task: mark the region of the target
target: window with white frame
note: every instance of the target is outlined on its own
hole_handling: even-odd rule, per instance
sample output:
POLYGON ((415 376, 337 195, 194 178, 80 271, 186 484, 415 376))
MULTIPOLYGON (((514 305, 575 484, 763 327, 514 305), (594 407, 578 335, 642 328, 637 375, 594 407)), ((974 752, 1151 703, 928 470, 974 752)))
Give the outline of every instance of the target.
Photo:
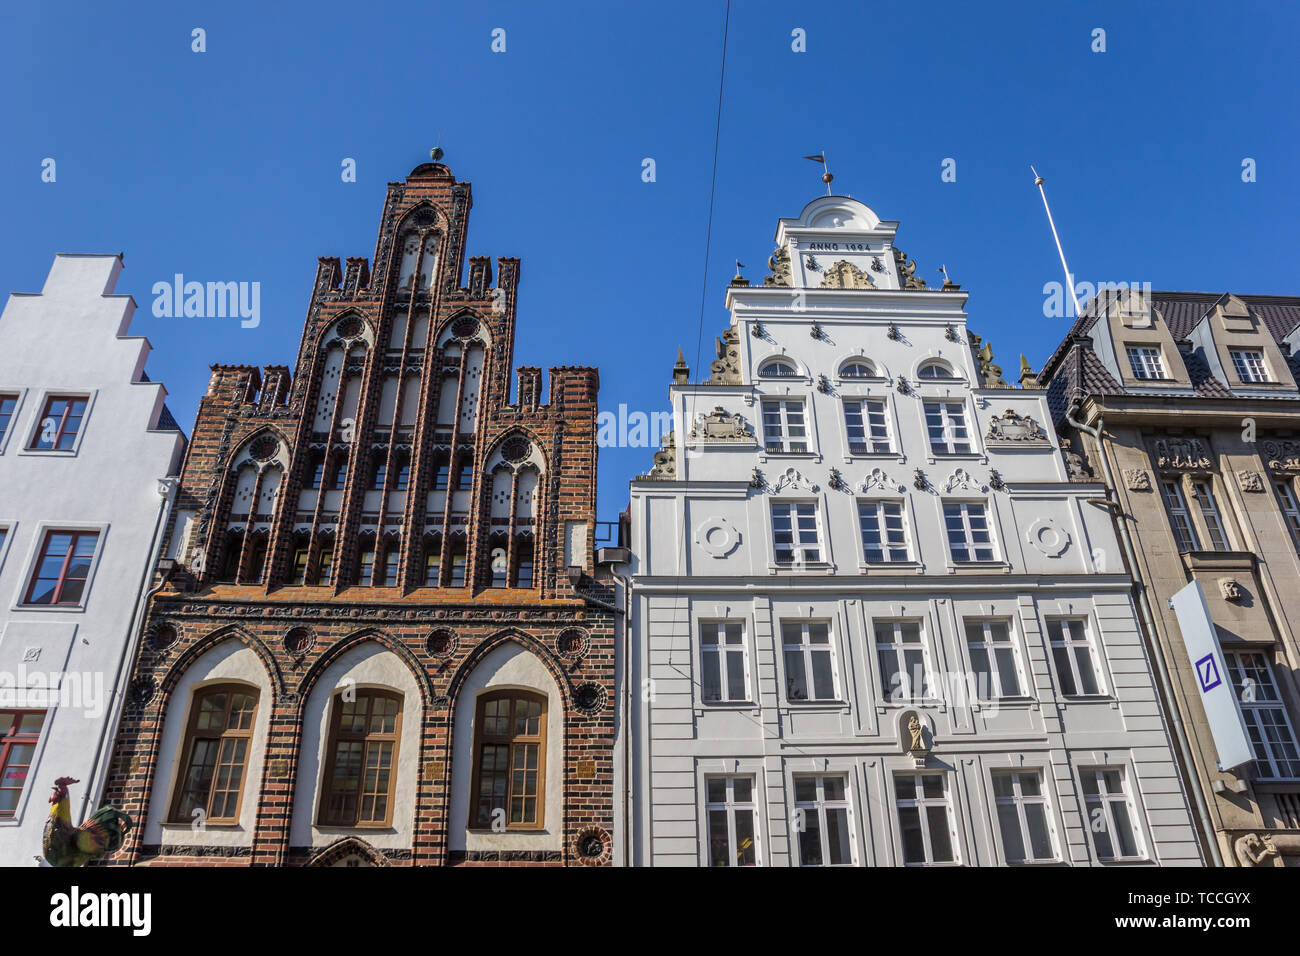
POLYGON ((966 418, 966 411, 964 403, 951 401, 928 401, 923 404, 931 453, 938 455, 969 454, 973 451, 966 418))
POLYGON ((953 561, 959 563, 997 560, 989 526, 986 504, 982 502, 948 502, 943 505, 945 527, 953 561))
POLYGON ((701 697, 704 702, 713 703, 745 701, 750 700, 747 657, 743 622, 739 620, 701 621, 700 628, 701 662, 701 697))
POLYGON ((994 772, 992 779, 998 818, 1006 860, 1008 864, 1050 862, 1057 859, 1047 796, 1043 793, 1042 775, 1039 771, 994 772))
POLYGON ((881 376, 872 362, 866 359, 852 359, 847 361, 841 366, 839 374, 842 379, 865 378, 875 378, 881 376))
POLYGON ((846 775, 796 775, 794 779, 795 805, 795 826, 799 847, 799 862, 801 866, 852 866, 851 809, 848 794, 848 784, 846 775))
POLYGON ((830 623, 826 621, 802 621, 786 620, 781 623, 787 701, 837 700, 834 659, 830 623))
POLYGON ((1098 858, 1104 861, 1124 861, 1145 859, 1136 823, 1136 810, 1127 789, 1124 769, 1113 768, 1085 768, 1080 772, 1089 829, 1092 834, 1098 858))
POLYGON ((902 620, 898 621, 875 621, 874 631, 883 692, 892 701, 932 698, 932 688, 929 676, 921 620, 902 620))
POLYGON ((911 560, 904 518, 904 503, 900 501, 858 501, 858 511, 863 548, 864 560, 869 563, 904 562, 911 560))
POLYGON ((1095 652, 1090 638, 1086 618, 1048 618, 1046 624, 1053 658, 1063 696, 1095 696, 1103 693, 1100 682, 1095 652))
POLYGON ((964 624, 979 699, 995 699, 1022 696, 1024 684, 1021 678, 1019 659, 1013 638, 1010 621, 1003 619, 965 619, 964 624))
POLYGON ((958 377, 950 365, 940 360, 935 360, 924 363, 918 370, 917 375, 919 379, 954 379, 958 377))
POLYGON ((776 563, 798 566, 822 561, 818 524, 817 505, 813 502, 774 501, 771 505, 773 532, 774 559, 776 563))
POLYGON ((1196 530, 1191 519, 1191 514, 1180 482, 1175 479, 1162 481, 1162 492, 1180 552, 1199 550, 1200 545, 1196 530))
POLYGON ((1268 383, 1273 381, 1265 361, 1263 350, 1259 349, 1230 349, 1229 353, 1238 377, 1242 382, 1253 383, 1268 383))
POLYGON ((1230 550, 1227 536, 1210 480, 1206 479, 1193 482, 1193 487, 1209 542, 1212 550, 1219 551, 1230 550))
POLYGON ((768 399, 762 401, 762 410, 765 450, 769 453, 806 453, 809 448, 804 403, 801 399, 768 399))
POLYGON ((1263 779, 1300 779, 1300 756, 1294 731, 1278 689, 1270 662, 1260 652, 1225 652, 1225 660, 1252 746, 1259 775, 1263 779))
POLYGON ((792 361, 784 359, 773 359, 762 364, 758 371, 758 375, 766 377, 793 378, 800 377, 798 370, 792 361))
POLYGON ((930 865, 956 862, 956 835, 948 796, 946 779, 942 773, 898 774, 894 780, 898 821, 904 865, 930 865))
POLYGON ((760 861, 757 838, 757 806, 754 793, 755 781, 754 776, 710 776, 705 778, 707 823, 709 838, 709 865, 715 867, 742 866, 757 866, 760 861))
POLYGON ((1291 479, 1284 479, 1276 482, 1274 486, 1280 501, 1283 515, 1296 547, 1300 548, 1300 504, 1297 499, 1291 479))
POLYGON ((892 448, 887 419, 886 402, 882 399, 844 400, 844 410, 849 450, 851 454, 888 453, 892 448))
POLYGON ((1156 346, 1129 346, 1126 350, 1134 377, 1140 380, 1161 380, 1166 378, 1160 348, 1156 346))

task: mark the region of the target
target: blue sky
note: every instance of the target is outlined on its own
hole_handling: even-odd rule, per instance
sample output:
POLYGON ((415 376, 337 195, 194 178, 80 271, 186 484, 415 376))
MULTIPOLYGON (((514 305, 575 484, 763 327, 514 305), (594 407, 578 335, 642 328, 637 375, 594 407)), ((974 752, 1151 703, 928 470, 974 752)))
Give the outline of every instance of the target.
MULTIPOLYGON (((439 139, 454 174, 475 184, 468 254, 523 259, 515 364, 599 366, 603 409, 662 410, 678 345, 697 372, 701 290, 705 288, 702 363, 727 321, 722 297, 738 257, 761 282, 776 222, 823 192, 818 167, 800 157, 825 149, 838 187, 901 224, 897 240, 932 284, 941 262, 969 292, 970 328, 989 339, 1009 379, 1023 351, 1037 368, 1064 334, 1068 320, 1043 318, 1043 284, 1061 275, 1029 164, 1044 174, 1071 267, 1078 279, 1145 282, 1161 289, 1300 294, 1294 259, 1298 199, 1296 5, 1264 3, 777 4, 735 0, 731 14, 711 250, 705 283, 705 241, 725 0, 654 3, 234 3, 30 4, 0 13, 0 66, 8 93, 0 104, 1 291, 38 291, 55 252, 126 252, 119 292, 132 292, 140 306, 132 331, 152 340, 149 376, 168 385, 171 407, 188 433, 212 363, 288 364, 294 360, 318 255, 372 255, 385 183, 403 178, 439 139), (248 330, 235 319, 154 318, 150 288, 178 271, 193 279, 261 282, 261 325, 248 330), (358 182, 341 182, 342 158, 357 159, 358 182), (192 28, 206 30, 207 53, 191 52, 192 28), (41 182, 43 158, 56 159, 57 182, 41 182), (1256 160, 1257 182, 1242 183, 1242 159, 1256 160), (491 52, 491 30, 506 30, 506 52, 491 52), (806 30, 806 53, 791 51, 793 29, 806 30), (656 160, 656 182, 641 181, 643 158, 656 160), (941 181, 943 159, 956 159, 956 182, 941 181), (1106 30, 1106 53, 1091 52, 1096 27, 1106 30)), ((601 449, 600 518, 612 520, 627 502, 627 480, 650 466, 653 449, 601 449)))

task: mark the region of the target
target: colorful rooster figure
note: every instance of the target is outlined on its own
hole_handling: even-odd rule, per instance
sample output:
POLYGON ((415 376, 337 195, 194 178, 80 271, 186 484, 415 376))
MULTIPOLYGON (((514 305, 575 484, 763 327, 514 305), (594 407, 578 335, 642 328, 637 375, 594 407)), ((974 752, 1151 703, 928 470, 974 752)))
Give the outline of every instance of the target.
POLYGON ((132 824, 131 817, 111 807, 103 807, 96 811, 78 828, 71 823, 68 785, 80 782, 72 777, 59 777, 55 782, 50 800, 51 808, 43 836, 43 850, 46 861, 53 867, 79 867, 108 855, 120 848, 132 824))

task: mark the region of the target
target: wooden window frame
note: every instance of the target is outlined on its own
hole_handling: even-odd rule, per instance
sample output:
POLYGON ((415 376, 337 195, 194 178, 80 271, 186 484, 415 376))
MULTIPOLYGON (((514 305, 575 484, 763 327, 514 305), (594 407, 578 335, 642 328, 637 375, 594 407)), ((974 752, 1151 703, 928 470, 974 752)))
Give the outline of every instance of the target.
MULTIPOLYGON (((233 682, 202 686, 192 691, 182 742, 181 755, 167 819, 169 823, 193 823, 192 818, 182 816, 180 812, 182 798, 186 790, 185 781, 189 774, 193 758, 193 746, 198 733, 197 725, 201 710, 200 703, 206 697, 224 693, 228 695, 222 719, 222 728, 214 735, 217 742, 218 764, 223 742, 227 739, 247 739, 247 748, 235 790, 236 794, 234 813, 228 817, 215 817, 207 814, 203 819, 205 824, 236 825, 239 821, 250 762, 252 762, 253 746, 262 694, 260 689, 253 685, 233 682), (254 702, 248 728, 228 728, 231 703, 235 693, 252 696, 254 702)), ((205 814, 211 805, 213 790, 210 781, 205 810, 205 814)), ((212 731, 204 731, 205 736, 212 735, 212 731)))
POLYGON ((480 832, 491 831, 491 827, 482 825, 477 819, 478 797, 481 787, 481 757, 484 744, 489 743, 508 746, 507 790, 505 798, 506 832, 536 832, 545 830, 545 815, 546 809, 549 696, 541 692, 520 688, 508 688, 481 693, 475 701, 475 715, 473 737, 473 758, 470 785, 468 829, 480 832), (534 822, 513 824, 509 820, 509 807, 513 794, 514 749, 517 743, 538 744, 536 811, 534 822), (507 735, 488 738, 484 733, 484 709, 487 702, 506 698, 512 701, 507 723, 507 735), (512 728, 516 718, 514 701, 522 698, 539 702, 541 706, 537 735, 515 735, 512 728))
POLYGON ((89 588, 99 554, 101 532, 97 530, 46 528, 30 572, 22 603, 24 606, 41 607, 85 607, 89 588), (32 597, 38 580, 40 569, 46 558, 53 535, 69 535, 73 538, 63 560, 50 602, 33 602, 32 597), (84 536, 95 540, 94 549, 88 559, 89 563, 86 576, 82 581, 82 589, 76 602, 65 602, 60 600, 68 582, 68 572, 79 543, 84 536))
POLYGON ((35 749, 39 744, 41 734, 44 729, 48 711, 43 709, 17 708, 0 710, 0 787, 6 790, 18 790, 18 796, 13 813, 0 810, 0 820, 16 820, 18 807, 22 802, 22 797, 31 778, 31 773, 37 755, 35 749), (13 787, 5 786, 6 776, 10 768, 10 760, 14 746, 33 746, 32 762, 25 765, 26 771, 21 786, 13 787), (35 733, 21 733, 17 731, 24 717, 38 714, 42 717, 41 725, 35 733))
POLYGON ((4 447, 6 437, 13 423, 13 419, 17 414, 21 400, 21 393, 5 391, 0 393, 0 450, 4 447), (12 400, 13 405, 7 412, 3 411, 4 403, 12 400))
POLYGON ((60 394, 48 394, 36 421, 27 449, 36 452, 57 452, 70 453, 75 452, 82 433, 82 426, 90 408, 90 396, 85 394, 60 394), (45 420, 52 417, 51 408, 54 403, 60 401, 68 403, 59 418, 52 445, 49 449, 39 447, 40 436, 43 430, 42 425, 45 420), (77 419, 76 429, 72 433, 72 448, 59 448, 67 431, 69 418, 77 419), (73 415, 72 410, 76 402, 83 403, 79 414, 73 415))
MULTIPOLYGON (((350 733, 344 739, 362 742, 361 769, 363 781, 370 745, 374 743, 391 743, 392 747, 385 815, 383 820, 361 821, 330 817, 330 806, 342 715, 341 701, 344 690, 332 694, 324 773, 319 790, 321 795, 316 826, 352 829, 386 829, 392 827, 399 769, 404 697, 399 691, 373 687, 356 687, 352 689, 358 700, 363 697, 396 701, 397 709, 393 731, 389 733, 376 733, 368 730, 373 711, 373 703, 368 704, 365 718, 367 729, 360 734, 350 733)), ((357 790, 357 814, 359 815, 364 791, 357 790)))

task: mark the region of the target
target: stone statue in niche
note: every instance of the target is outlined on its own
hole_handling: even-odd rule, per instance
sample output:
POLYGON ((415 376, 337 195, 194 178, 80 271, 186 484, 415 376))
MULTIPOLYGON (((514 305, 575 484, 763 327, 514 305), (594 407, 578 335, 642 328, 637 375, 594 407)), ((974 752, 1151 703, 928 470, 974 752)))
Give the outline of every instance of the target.
POLYGON ((712 412, 700 414, 691 429, 690 439, 704 441, 740 441, 749 442, 753 438, 741 414, 728 414, 723 407, 715 407, 712 412))
POLYGON ((834 289, 852 289, 875 288, 875 284, 867 273, 859 269, 847 260, 840 260, 825 270, 819 287, 834 289))
POLYGON ((914 752, 926 749, 924 744, 923 735, 923 727, 915 714, 910 716, 908 723, 908 729, 910 737, 909 751, 914 752))

